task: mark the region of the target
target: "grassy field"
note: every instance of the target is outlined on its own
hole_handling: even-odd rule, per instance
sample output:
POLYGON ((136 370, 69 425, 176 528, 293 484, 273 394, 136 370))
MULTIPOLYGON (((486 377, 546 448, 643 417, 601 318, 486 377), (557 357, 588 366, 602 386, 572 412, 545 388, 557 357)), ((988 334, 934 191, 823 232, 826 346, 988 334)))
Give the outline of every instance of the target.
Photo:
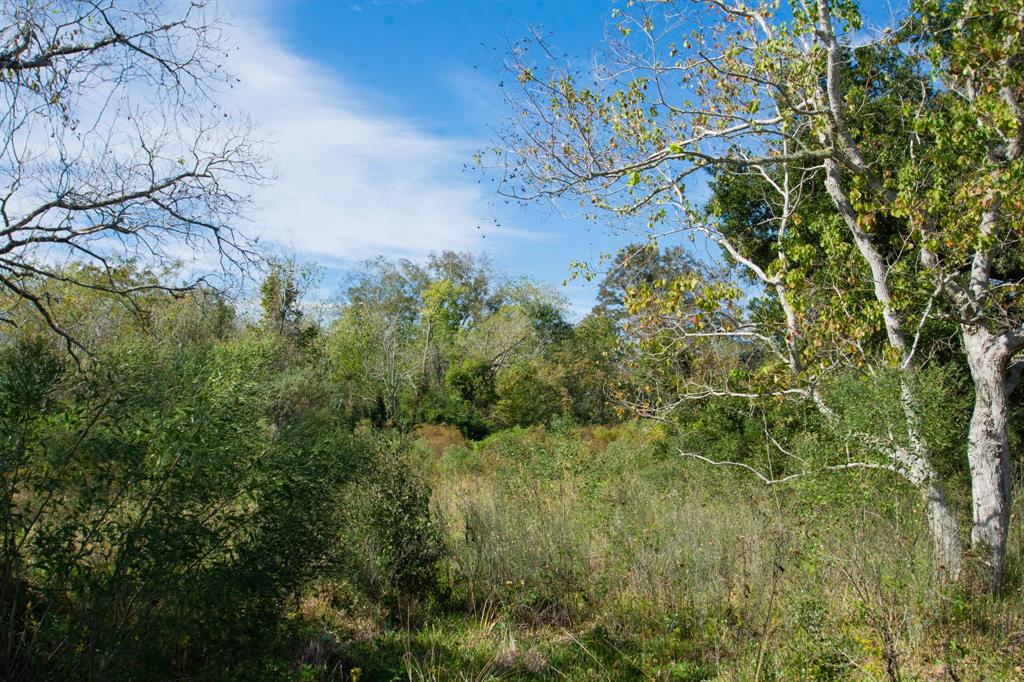
POLYGON ((449 551, 437 595, 384 608, 363 603, 342 585, 331 585, 304 599, 299 611, 310 632, 303 658, 302 677, 359 680, 485 680, 495 679, 642 680, 1024 680, 1024 601, 1021 590, 1020 537, 1015 538, 1008 587, 1000 598, 983 598, 935 582, 917 499, 886 476, 868 472, 803 480, 786 487, 764 487, 741 472, 713 467, 678 456, 672 435, 661 425, 631 423, 616 427, 510 429, 473 444, 446 427, 420 427, 410 451, 417 467, 433 489, 432 505, 445 528, 449 551))

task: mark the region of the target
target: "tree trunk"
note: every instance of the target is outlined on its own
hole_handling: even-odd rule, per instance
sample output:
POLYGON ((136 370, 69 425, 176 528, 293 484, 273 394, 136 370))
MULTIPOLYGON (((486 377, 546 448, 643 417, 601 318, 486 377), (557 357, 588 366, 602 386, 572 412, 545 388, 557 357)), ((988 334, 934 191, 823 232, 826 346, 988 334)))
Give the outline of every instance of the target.
POLYGON ((936 483, 931 483, 922 489, 927 520, 932 534, 933 554, 935 561, 935 568, 940 579, 959 580, 961 573, 963 554, 963 546, 960 534, 960 526, 955 515, 949 506, 945 493, 942 487, 936 483))
POLYGON ((975 403, 968 436, 968 456, 972 486, 973 516, 971 535, 972 550, 979 562, 976 576, 980 588, 995 592, 1001 585, 1011 510, 1011 467, 1008 438, 1008 414, 1006 376, 1007 349, 1004 336, 994 336, 985 330, 965 330, 963 339, 975 390, 975 403))
POLYGON ((914 456, 903 462, 906 471, 920 491, 925 505, 926 516, 932 536, 933 554, 936 572, 941 580, 949 579, 956 580, 960 579, 964 550, 960 532, 960 525, 950 506, 937 472, 932 465, 931 453, 922 435, 923 431, 918 409, 906 375, 901 380, 901 401, 907 423, 907 432, 910 449, 914 456))

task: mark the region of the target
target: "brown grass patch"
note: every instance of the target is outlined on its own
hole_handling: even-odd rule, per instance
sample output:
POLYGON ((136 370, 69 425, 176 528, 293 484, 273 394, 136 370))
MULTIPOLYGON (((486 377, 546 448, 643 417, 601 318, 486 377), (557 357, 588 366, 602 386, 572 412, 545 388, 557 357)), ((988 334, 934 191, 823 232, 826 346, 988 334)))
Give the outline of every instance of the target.
POLYGON ((454 445, 467 445, 468 441, 457 428, 444 424, 419 424, 412 431, 412 436, 428 446, 435 457, 440 457, 446 450, 454 445))

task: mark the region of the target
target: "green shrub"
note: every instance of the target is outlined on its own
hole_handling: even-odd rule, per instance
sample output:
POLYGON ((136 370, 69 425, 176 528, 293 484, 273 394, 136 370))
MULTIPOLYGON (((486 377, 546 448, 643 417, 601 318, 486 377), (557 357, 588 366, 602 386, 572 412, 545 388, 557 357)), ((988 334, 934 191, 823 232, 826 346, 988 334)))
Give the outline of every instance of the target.
POLYGON ((378 446, 378 453, 371 467, 348 487, 343 501, 346 536, 342 559, 348 574, 365 594, 388 605, 394 610, 410 606, 410 602, 434 596, 438 593, 438 563, 447 555, 441 523, 430 510, 430 489, 410 465, 404 445, 385 437, 378 446))
POLYGON ((0 345, 0 426, 3 472, 0 482, 0 599, 5 625, 0 631, 0 663, 5 678, 144 679, 167 676, 221 678, 266 675, 265 667, 291 650, 294 607, 306 587, 327 580, 359 579, 347 575, 349 548, 368 536, 374 540, 375 589, 389 595, 430 591, 435 577, 433 566, 442 551, 439 534, 428 513, 429 494, 398 455, 377 453, 365 437, 352 435, 333 406, 332 389, 310 365, 295 365, 278 337, 244 334, 228 341, 162 342, 152 338, 130 339, 107 348, 85 372, 67 367, 40 342, 21 341, 0 345), (352 489, 363 490, 355 520, 348 512, 352 489))
POLYGON ((478 358, 467 358, 456 364, 448 370, 446 377, 446 384, 448 388, 458 398, 469 403, 479 410, 485 411, 493 405, 497 398, 495 386, 495 373, 490 363, 478 358))
POLYGON ((424 397, 420 410, 420 417, 425 423, 450 425, 458 428, 460 432, 468 438, 476 440, 485 437, 493 431, 493 425, 484 413, 469 401, 448 393, 433 391, 424 397))
POLYGON ((495 419, 503 426, 527 426, 546 423, 564 411, 563 397, 556 383, 545 378, 539 367, 529 363, 519 363, 508 368, 498 375, 497 386, 498 399, 495 408, 495 419))

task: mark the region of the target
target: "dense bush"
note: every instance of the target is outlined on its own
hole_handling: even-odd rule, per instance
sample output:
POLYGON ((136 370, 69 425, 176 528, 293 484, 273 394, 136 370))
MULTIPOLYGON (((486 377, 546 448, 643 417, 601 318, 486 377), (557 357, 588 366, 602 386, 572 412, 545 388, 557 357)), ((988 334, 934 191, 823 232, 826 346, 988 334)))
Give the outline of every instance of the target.
POLYGON ((367 417, 377 425, 408 429, 418 423, 449 424, 476 440, 502 427, 545 423, 565 414, 585 423, 615 421, 618 417, 610 397, 621 372, 619 331, 611 319, 597 314, 574 326, 566 320, 567 307, 555 292, 524 279, 514 280, 495 273, 486 258, 447 251, 431 255, 424 265, 381 258, 367 262, 351 278, 343 293, 344 303, 325 335, 325 351, 333 380, 344 399, 343 408, 354 423, 367 417))
POLYGON ((344 579, 354 545, 367 535, 361 525, 349 522, 353 505, 370 521, 378 559, 390 572, 383 586, 404 593, 432 588, 431 558, 442 552, 441 544, 430 545, 426 490, 388 455, 378 455, 368 435, 355 436, 340 423, 332 409, 331 390, 311 367, 292 364, 281 336, 246 333, 227 341, 206 340, 182 344, 141 336, 110 345, 84 373, 60 359, 42 343, 29 337, 0 346, 0 421, 4 465, 0 518, 3 546, 0 606, 3 610, 2 667, 6 679, 66 678, 131 679, 187 675, 218 677, 255 674, 288 644, 289 613, 304 588, 319 579, 344 579), (421 547, 430 547, 405 560, 395 553, 421 547), (350 489, 373 491, 354 503, 350 489))
POLYGON ((438 593, 438 563, 447 555, 442 525, 430 510, 430 491, 419 473, 410 465, 403 445, 385 437, 379 444, 377 456, 368 474, 349 485, 344 497, 345 546, 343 560, 349 570, 345 573, 364 594, 384 604, 395 615, 415 601, 438 593))
POLYGON ((498 379, 497 388, 498 399, 495 408, 496 419, 503 426, 527 426, 546 423, 565 411, 564 397, 558 385, 545 375, 544 369, 533 363, 521 363, 508 368, 498 379))

